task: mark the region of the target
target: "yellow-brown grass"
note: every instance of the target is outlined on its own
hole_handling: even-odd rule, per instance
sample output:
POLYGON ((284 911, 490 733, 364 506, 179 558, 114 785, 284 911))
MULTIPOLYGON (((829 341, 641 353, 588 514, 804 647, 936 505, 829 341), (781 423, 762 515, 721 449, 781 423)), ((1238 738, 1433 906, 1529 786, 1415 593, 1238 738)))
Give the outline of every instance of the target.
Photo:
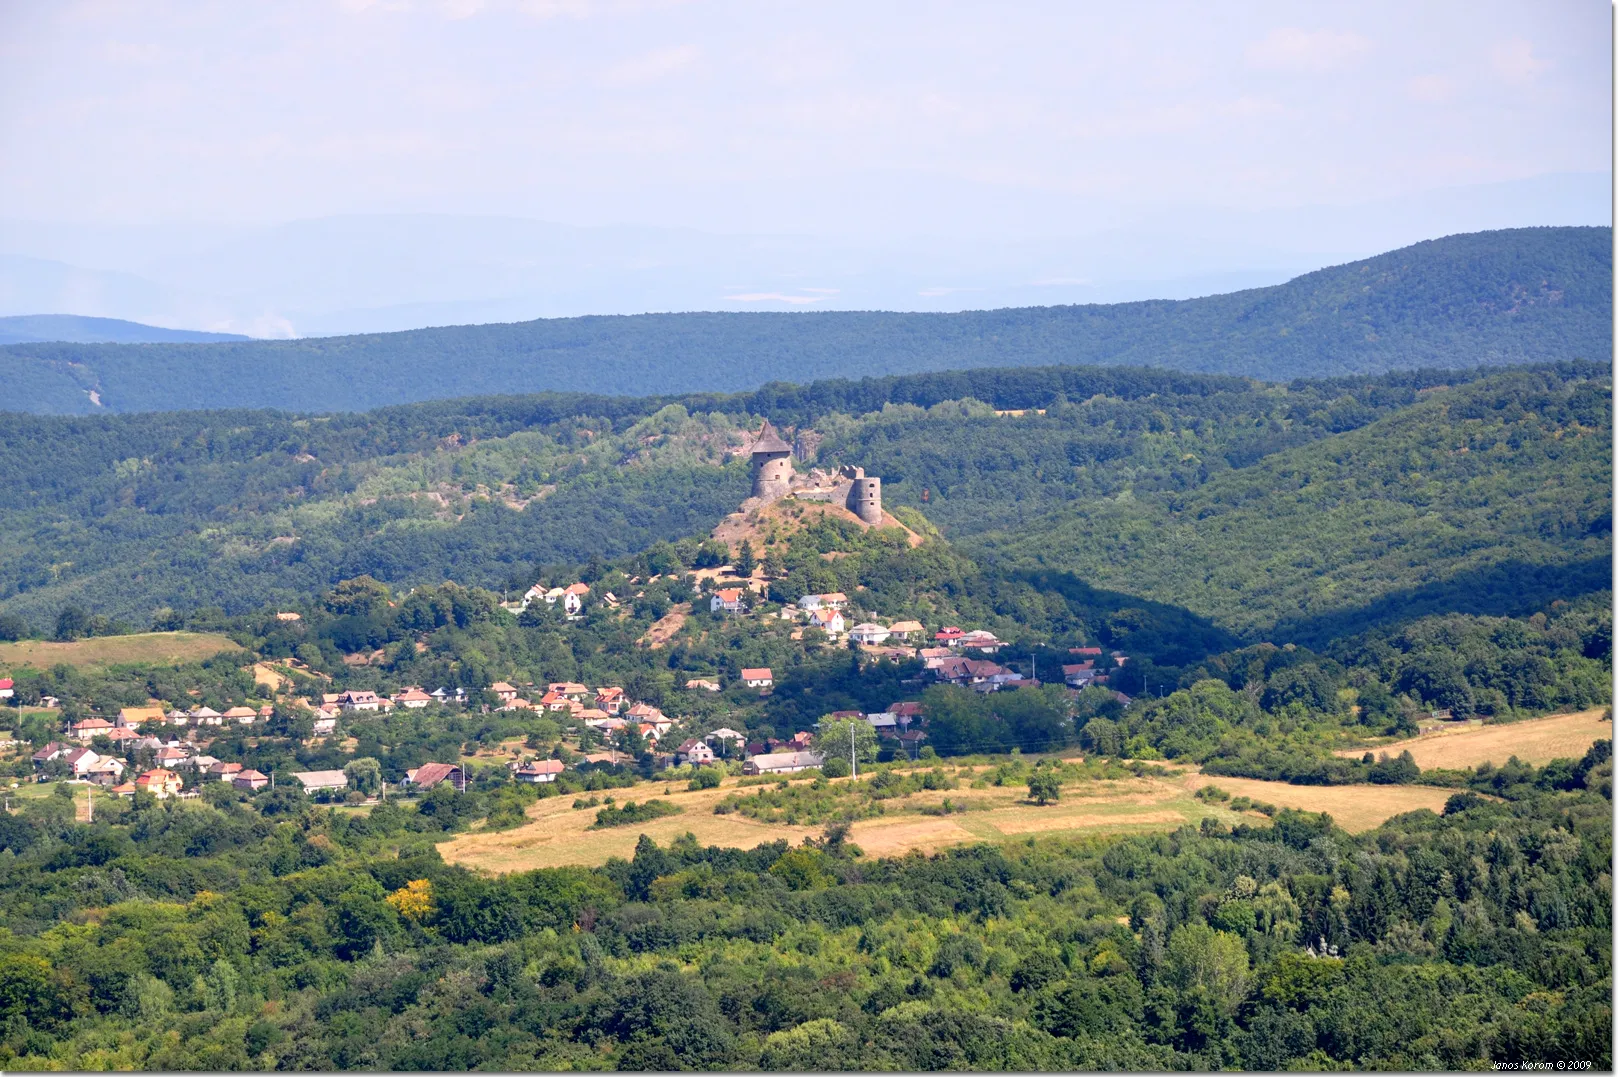
POLYGON ((662 647, 678 634, 692 610, 692 603, 679 603, 671 608, 666 614, 652 625, 638 643, 651 649, 656 649, 662 647))
MULTIPOLYGON (((1612 739, 1612 723, 1606 719, 1606 708, 1500 725, 1470 725, 1441 730, 1371 749, 1394 757, 1408 749, 1418 765, 1424 768, 1472 768, 1484 762, 1501 765, 1514 755, 1523 762, 1541 765, 1555 758, 1579 758, 1597 739, 1612 739)), ((1338 751, 1339 756, 1360 756, 1365 749, 1338 751)))
POLYGON ((223 635, 188 632, 164 632, 90 638, 69 642, 23 641, 0 643, 0 669, 13 669, 25 666, 47 669, 59 663, 81 667, 134 664, 153 665, 175 665, 199 661, 227 651, 239 650, 238 644, 223 635))
POLYGON ((1364 785, 1324 786, 1295 785, 1278 782, 1193 774, 1183 779, 1186 788, 1191 791, 1211 783, 1235 796, 1243 796, 1279 807, 1330 813, 1335 824, 1352 833, 1372 829, 1393 816, 1425 808, 1440 813, 1453 790, 1429 786, 1364 785))
MULTIPOLYGON (((1173 829, 1212 816, 1228 824, 1239 818, 1227 808, 1194 800, 1194 791, 1211 782, 1237 794, 1279 806, 1330 812, 1337 824, 1355 832, 1374 827, 1393 815, 1421 808, 1441 811, 1450 791, 1436 788, 1371 786, 1317 787, 1199 775, 1194 772, 1177 778, 1086 782, 1065 787, 1060 801, 1042 807, 1028 803, 1023 787, 925 792, 887 802, 887 815, 855 822, 850 838, 870 856, 896 856, 912 851, 928 852, 957 844, 1067 835, 1131 833, 1173 829), (919 814, 918 808, 939 804, 945 798, 969 803, 974 810, 939 816, 919 814)), ((738 814, 714 815, 714 804, 737 789, 737 779, 727 779, 719 789, 691 792, 678 782, 670 793, 657 782, 612 792, 619 802, 661 797, 683 808, 683 813, 641 825, 590 831, 597 809, 572 809, 573 795, 542 800, 529 809, 530 823, 507 832, 463 834, 438 846, 446 861, 498 873, 568 865, 599 865, 612 856, 630 857, 641 833, 664 845, 689 831, 703 844, 748 848, 783 838, 795 845, 823 828, 764 823, 738 814)), ((1249 814, 1244 821, 1262 823, 1263 817, 1249 814)))

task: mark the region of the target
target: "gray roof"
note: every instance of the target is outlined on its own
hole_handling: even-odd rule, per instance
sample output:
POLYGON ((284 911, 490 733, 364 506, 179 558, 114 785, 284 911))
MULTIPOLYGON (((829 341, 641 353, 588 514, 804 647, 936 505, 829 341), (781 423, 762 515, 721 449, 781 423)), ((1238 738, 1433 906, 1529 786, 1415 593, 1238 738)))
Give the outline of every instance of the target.
POLYGON ((755 455, 763 453, 791 453, 791 447, 780 438, 770 423, 766 420, 757 439, 751 449, 751 453, 755 455))
POLYGON ((824 756, 817 752, 809 751, 775 753, 754 756, 748 761, 754 764, 761 770, 800 767, 818 767, 824 762, 824 756))
POLYGON ((299 772, 292 775, 307 789, 345 788, 349 782, 343 770, 323 770, 325 771, 299 772))

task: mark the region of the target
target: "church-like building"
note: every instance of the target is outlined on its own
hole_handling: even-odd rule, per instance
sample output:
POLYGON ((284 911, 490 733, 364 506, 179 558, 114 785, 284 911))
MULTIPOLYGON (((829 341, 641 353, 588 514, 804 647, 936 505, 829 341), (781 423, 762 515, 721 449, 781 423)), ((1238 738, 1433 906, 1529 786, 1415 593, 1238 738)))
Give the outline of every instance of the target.
POLYGON ((793 449, 766 420, 751 448, 752 498, 766 504, 788 496, 804 500, 828 502, 842 505, 867 524, 879 527, 883 521, 880 478, 865 475, 863 468, 846 466, 833 472, 813 468, 807 476, 799 476, 792 466, 793 449))

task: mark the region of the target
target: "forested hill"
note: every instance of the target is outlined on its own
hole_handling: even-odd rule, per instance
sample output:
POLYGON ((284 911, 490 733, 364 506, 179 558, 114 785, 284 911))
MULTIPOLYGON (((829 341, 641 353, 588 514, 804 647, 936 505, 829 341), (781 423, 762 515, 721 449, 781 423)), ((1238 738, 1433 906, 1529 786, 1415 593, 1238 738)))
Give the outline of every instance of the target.
POLYGON ((1611 362, 1611 228, 1535 228, 1451 236, 1302 276, 1283 285, 1191 300, 997 310, 954 314, 857 312, 785 313, 704 313, 575 318, 322 339, 194 344, 26 344, 0 348, 0 398, 10 410, 66 414, 245 407, 331 412, 478 394, 555 390, 644 394, 744 390, 772 382, 965 368, 1051 364, 1135 365, 1283 380, 1430 367, 1471 367, 1580 359, 1611 362))
MULTIPOLYGON (((731 458, 763 417, 820 433, 817 465, 859 464, 882 476, 888 508, 922 513, 958 551, 1000 580, 1026 579, 1073 596, 1087 583, 1130 598, 1122 606, 1183 608, 1233 637, 1316 640, 1440 611, 1513 615, 1611 586, 1611 374, 1606 364, 1570 363, 1494 370, 1408 372, 1270 385, 1238 378, 1125 368, 986 369, 670 398, 543 395, 441 401, 325 417, 237 411, 74 417, 12 416, 0 435, 0 611, 46 626, 67 603, 144 626, 159 607, 244 612, 300 599, 362 573, 404 588, 446 580, 519 592, 549 567, 634 554, 662 541, 702 537, 746 495, 745 461, 731 458)), ((977 569, 916 569, 955 595, 969 589, 951 574, 977 569)), ((1032 606, 984 598, 1026 626, 1032 606)), ((818 582, 818 590, 855 589, 863 580, 818 582)))

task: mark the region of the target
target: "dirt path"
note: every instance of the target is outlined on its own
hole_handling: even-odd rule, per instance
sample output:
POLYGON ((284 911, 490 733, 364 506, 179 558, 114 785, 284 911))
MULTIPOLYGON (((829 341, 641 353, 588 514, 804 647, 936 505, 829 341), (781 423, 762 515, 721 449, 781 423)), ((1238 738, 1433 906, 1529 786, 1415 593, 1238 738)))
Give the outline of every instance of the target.
MULTIPOLYGON (((1436 731, 1371 749, 1375 753, 1394 757, 1408 749, 1418 765, 1424 768, 1457 768, 1472 767, 1484 762, 1502 765, 1513 755, 1523 762, 1541 765, 1555 758, 1579 758, 1597 739, 1612 739, 1613 724, 1605 718, 1606 708, 1554 716, 1513 723, 1493 725, 1465 725, 1436 731)), ((1357 757, 1367 749, 1337 751, 1338 756, 1357 757)))

